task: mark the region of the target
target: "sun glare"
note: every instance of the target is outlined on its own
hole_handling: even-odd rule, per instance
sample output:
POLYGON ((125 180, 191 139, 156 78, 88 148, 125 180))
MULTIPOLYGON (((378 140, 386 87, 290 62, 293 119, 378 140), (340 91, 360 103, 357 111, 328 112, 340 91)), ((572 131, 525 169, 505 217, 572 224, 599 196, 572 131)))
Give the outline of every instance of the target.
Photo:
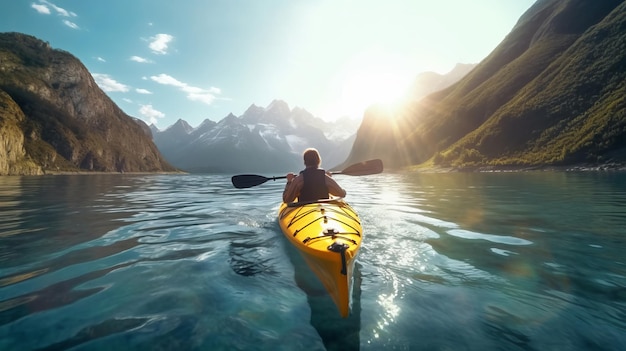
POLYGON ((340 89, 336 105, 330 112, 338 116, 346 115, 360 118, 368 107, 374 104, 381 104, 389 107, 393 107, 402 101, 406 96, 407 91, 410 85, 415 78, 399 59, 380 55, 361 55, 347 64, 338 76, 335 84, 340 89))

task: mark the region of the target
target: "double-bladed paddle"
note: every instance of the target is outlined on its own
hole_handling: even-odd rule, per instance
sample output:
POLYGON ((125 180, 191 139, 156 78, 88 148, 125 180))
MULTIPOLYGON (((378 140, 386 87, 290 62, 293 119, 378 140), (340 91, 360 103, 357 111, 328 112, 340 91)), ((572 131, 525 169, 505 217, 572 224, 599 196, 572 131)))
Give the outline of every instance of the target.
MULTIPOLYGON (((338 174, 356 176, 368 175, 381 173, 383 170, 383 164, 381 159, 374 159, 372 160, 366 161, 359 163, 353 164, 340 171, 330 172, 334 175, 338 174)), ((260 185, 270 180, 285 179, 287 176, 264 177, 266 176, 256 175, 244 174, 242 175, 236 175, 232 177, 232 182, 235 188, 248 188, 260 185)))

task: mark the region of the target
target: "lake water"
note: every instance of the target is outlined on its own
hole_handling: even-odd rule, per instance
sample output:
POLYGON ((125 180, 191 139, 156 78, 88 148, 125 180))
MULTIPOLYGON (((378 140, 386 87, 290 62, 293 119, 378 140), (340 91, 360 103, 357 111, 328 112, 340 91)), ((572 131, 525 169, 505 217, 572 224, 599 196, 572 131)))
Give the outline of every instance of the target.
POLYGON ((362 177, 335 176, 348 191, 347 199, 360 214, 366 236, 356 266, 352 313, 348 319, 340 318, 329 296, 280 232, 276 217, 284 181, 271 182, 249 189, 234 189, 227 175, 124 175, 0 177, 0 350, 522 350, 620 350, 626 343, 626 173, 594 172, 534 172, 474 174, 384 174, 362 177))

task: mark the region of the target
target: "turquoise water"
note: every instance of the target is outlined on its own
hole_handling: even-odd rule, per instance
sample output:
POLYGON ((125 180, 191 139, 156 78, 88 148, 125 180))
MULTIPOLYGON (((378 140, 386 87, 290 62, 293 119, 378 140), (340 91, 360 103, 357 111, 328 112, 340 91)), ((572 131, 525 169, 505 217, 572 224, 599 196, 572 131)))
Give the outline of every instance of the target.
POLYGON ((357 264, 351 317, 341 320, 329 297, 281 233, 275 218, 284 182, 270 182, 252 189, 234 190, 227 175, 204 175, 0 177, 0 350, 383 350, 620 350, 626 342, 626 173, 592 173, 539 172, 531 173, 459 174, 385 174, 363 177, 336 176, 348 192, 347 199, 360 214, 366 234, 357 264))

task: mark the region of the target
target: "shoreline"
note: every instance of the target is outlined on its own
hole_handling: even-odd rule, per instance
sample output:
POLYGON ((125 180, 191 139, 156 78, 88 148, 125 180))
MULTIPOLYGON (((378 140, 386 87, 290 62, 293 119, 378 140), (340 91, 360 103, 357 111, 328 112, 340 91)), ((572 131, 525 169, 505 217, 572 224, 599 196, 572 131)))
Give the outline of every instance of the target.
POLYGON ((51 175, 51 176, 64 175, 154 175, 177 174, 188 174, 188 172, 178 171, 173 171, 167 172, 169 171, 147 172, 116 172, 94 171, 44 171, 42 176, 46 176, 51 175))
MULTIPOLYGON (((550 165, 534 166, 481 166, 460 168, 454 167, 412 166, 395 169, 388 169, 389 172, 440 173, 507 173, 530 172, 626 172, 626 163, 613 162, 599 165, 586 164, 559 166, 550 165)), ((83 171, 79 170, 73 171, 60 171, 45 170, 42 174, 32 175, 30 176, 51 176, 74 175, 117 175, 121 176, 126 175, 185 175, 194 173, 182 171, 133 172, 116 172, 94 171, 83 171)), ((15 174, 11 175, 6 174, 0 176, 28 176, 15 174)))
POLYGON ((604 164, 584 164, 560 166, 549 165, 533 166, 481 166, 461 168, 453 167, 407 167, 405 170, 409 172, 426 173, 505 173, 528 172, 616 172, 621 172, 626 171, 626 163, 613 162, 604 164))

